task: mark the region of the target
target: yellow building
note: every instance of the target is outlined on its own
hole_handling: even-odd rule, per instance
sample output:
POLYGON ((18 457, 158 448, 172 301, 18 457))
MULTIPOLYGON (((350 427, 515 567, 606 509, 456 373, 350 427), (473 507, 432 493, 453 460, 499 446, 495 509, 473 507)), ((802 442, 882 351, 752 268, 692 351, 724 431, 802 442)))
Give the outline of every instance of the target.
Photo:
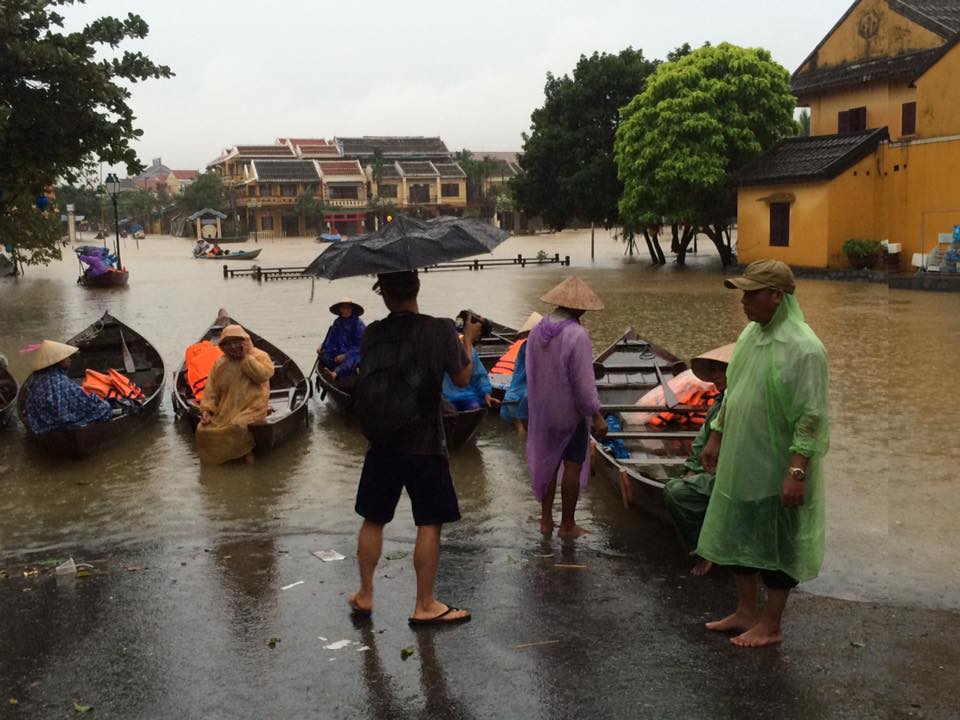
POLYGON ((845 267, 849 264, 840 248, 851 237, 889 241, 894 249, 901 245, 901 269, 908 268, 915 253, 932 253, 942 236, 960 222, 960 92, 956 80, 960 71, 960 0, 857 0, 792 76, 792 87, 800 105, 811 109, 811 137, 787 139, 741 171, 738 199, 738 259, 744 263, 763 258, 777 258, 792 265, 810 267, 845 267))

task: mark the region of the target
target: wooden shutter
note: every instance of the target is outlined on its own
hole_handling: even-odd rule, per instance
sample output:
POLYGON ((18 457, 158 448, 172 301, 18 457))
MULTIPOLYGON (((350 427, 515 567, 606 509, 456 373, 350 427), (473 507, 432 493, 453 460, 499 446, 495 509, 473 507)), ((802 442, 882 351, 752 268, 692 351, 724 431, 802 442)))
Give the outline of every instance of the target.
POLYGON ((866 107, 860 107, 849 110, 849 132, 861 132, 867 130, 867 112, 866 107))
POLYGON ((770 246, 779 247, 785 247, 789 246, 790 207, 790 202, 770 203, 770 246))
POLYGON ((842 111, 838 113, 838 134, 845 134, 850 132, 850 111, 842 111))
POLYGON ((902 135, 912 135, 916 133, 916 101, 902 104, 902 135))

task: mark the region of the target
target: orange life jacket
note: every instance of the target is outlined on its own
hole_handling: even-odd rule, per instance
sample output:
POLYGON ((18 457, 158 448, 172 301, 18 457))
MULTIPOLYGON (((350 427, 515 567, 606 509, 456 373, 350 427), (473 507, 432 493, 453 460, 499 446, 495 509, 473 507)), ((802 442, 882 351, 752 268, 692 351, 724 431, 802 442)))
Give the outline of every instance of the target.
POLYGON ((207 380, 213 365, 222 354, 222 350, 207 339, 187 347, 185 354, 185 361, 188 383, 195 399, 201 401, 207 380))
MULTIPOLYGON (((686 413, 674 413, 667 411, 661 411, 648 420, 649 425, 657 427, 673 423, 683 425, 688 424, 701 426, 705 423, 706 412, 686 413)), ((694 407, 702 405, 708 408, 714 404, 719 393, 708 391, 691 390, 681 396, 677 396, 678 404, 686 405, 694 407)))
POLYGON ((111 368, 106 374, 90 369, 86 370, 82 388, 87 393, 105 399, 115 398, 142 401, 144 397, 142 390, 124 375, 111 368))
POLYGON ((490 371, 491 374, 513 374, 515 369, 516 362, 519 352, 526 340, 526 337, 513 343, 490 371))

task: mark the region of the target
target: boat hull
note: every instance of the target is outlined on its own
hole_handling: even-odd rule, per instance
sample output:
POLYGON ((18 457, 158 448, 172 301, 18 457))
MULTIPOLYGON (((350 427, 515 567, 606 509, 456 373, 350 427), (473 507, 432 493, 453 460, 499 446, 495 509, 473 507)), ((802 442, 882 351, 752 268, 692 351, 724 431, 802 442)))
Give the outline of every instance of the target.
POLYGON ((232 252, 228 254, 214 255, 204 255, 194 256, 194 259, 201 260, 231 261, 236 260, 252 260, 257 258, 262 251, 262 248, 256 250, 237 252, 232 252))
POLYGON ((111 271, 97 276, 91 277, 83 275, 78 278, 78 284, 86 287, 99 288, 107 288, 127 286, 129 281, 129 272, 125 270, 111 271))
POLYGON ((17 399, 19 388, 15 379, 5 367, 0 366, 0 429, 8 424, 12 416, 17 405, 17 399))

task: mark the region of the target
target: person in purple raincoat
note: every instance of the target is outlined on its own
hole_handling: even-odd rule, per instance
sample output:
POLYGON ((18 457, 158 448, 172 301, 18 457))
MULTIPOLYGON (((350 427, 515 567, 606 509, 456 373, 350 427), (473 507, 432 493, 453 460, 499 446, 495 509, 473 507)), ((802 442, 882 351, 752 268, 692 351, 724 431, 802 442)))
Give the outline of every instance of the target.
POLYGON ((540 321, 532 331, 526 344, 526 369, 528 385, 529 423, 527 445, 527 460, 533 494, 542 506, 540 529, 544 535, 552 535, 554 528, 553 507, 558 481, 561 487, 562 512, 558 535, 565 539, 574 539, 588 533, 575 523, 575 512, 580 491, 586 487, 589 471, 587 460, 591 431, 601 438, 607 430, 596 388, 590 337, 578 320, 585 311, 601 311, 605 305, 583 280, 573 275, 541 297, 542 301, 557 306, 555 311, 540 321))

